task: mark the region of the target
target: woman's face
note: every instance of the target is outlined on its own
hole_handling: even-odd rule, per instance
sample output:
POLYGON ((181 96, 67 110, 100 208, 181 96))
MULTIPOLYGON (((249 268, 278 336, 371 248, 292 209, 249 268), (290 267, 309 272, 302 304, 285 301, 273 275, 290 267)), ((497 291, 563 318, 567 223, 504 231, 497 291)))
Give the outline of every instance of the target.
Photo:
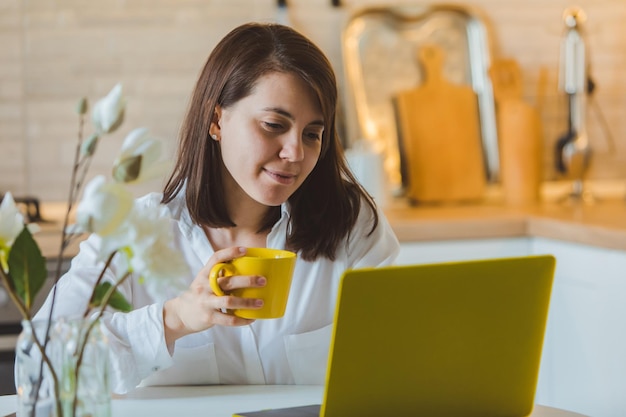
POLYGON ((298 77, 289 73, 273 72, 259 78, 251 94, 228 108, 216 108, 218 122, 212 126, 211 133, 217 135, 220 142, 225 171, 225 188, 231 204, 236 204, 250 198, 266 206, 276 206, 282 204, 298 189, 314 168, 320 155, 324 120, 315 93, 298 77))

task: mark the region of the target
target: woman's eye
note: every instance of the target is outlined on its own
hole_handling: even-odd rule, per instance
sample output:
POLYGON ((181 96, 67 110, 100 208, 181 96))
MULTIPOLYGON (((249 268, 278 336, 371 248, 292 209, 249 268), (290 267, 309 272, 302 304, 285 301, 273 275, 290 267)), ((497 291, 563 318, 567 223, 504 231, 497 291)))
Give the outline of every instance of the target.
POLYGON ((268 130, 277 131, 282 129, 282 125, 280 123, 264 122, 263 123, 264 125, 268 130))
POLYGON ((313 140, 321 140, 321 132, 307 132, 309 133, 305 133, 305 135, 308 139, 313 140))

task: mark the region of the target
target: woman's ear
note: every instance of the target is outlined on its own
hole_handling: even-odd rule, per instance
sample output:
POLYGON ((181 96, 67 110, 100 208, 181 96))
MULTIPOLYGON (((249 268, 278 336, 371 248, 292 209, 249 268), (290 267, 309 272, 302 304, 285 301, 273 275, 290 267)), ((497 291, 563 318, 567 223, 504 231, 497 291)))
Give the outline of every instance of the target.
POLYGON ((220 123, 222 111, 220 106, 218 104, 214 110, 209 133, 212 139, 218 141, 221 139, 220 128, 220 123))

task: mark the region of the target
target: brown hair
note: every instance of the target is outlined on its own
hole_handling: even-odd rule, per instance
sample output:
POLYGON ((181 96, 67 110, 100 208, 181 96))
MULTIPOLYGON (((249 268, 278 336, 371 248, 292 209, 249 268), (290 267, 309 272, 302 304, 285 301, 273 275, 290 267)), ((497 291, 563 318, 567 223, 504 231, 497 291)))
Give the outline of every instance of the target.
MULTIPOLYGON (((226 210, 221 168, 223 164, 218 142, 208 138, 215 107, 227 108, 250 94, 258 78, 273 71, 293 73, 301 77, 318 97, 325 126, 319 160, 310 175, 289 199, 291 217, 286 247, 299 253, 304 260, 313 260, 322 255, 334 261, 337 247, 356 223, 362 200, 371 208, 373 221, 371 232, 378 226, 378 217, 373 200, 356 181, 347 166, 336 130, 335 117, 337 102, 337 88, 335 76, 331 65, 321 50, 304 36, 289 27, 275 24, 248 23, 235 28, 220 41, 208 58, 196 84, 181 130, 179 148, 174 170, 164 188, 162 203, 170 202, 181 190, 185 189, 187 206, 194 222, 212 227, 235 227, 226 210)), ((269 212, 262 230, 269 230, 279 215, 279 206, 269 212)))

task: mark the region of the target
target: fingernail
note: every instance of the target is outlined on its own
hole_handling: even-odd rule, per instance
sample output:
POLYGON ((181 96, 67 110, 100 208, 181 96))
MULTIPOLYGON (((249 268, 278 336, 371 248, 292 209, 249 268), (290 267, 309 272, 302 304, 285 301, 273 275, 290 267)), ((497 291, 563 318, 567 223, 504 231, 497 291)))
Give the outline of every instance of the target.
POLYGON ((255 300, 255 306, 260 307, 262 307, 264 305, 264 301, 262 299, 259 299, 255 300))
POLYGON ((246 247, 239 247, 238 249, 240 253, 246 253, 246 247))
POLYGON ((266 283, 266 278, 264 277, 261 277, 257 278, 257 284, 260 285, 265 285, 266 283))

